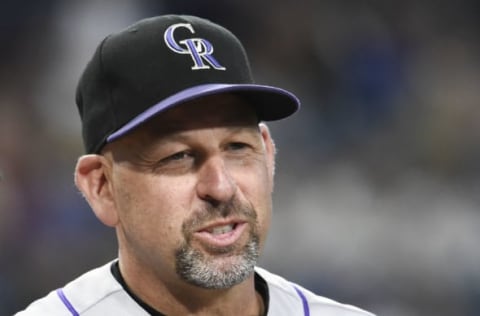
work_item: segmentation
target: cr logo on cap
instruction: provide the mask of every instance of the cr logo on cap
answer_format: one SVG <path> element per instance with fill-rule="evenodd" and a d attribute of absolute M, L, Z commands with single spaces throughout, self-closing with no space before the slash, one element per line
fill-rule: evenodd
<path fill-rule="evenodd" d="M 167 47 L 176 53 L 183 54 L 190 54 L 194 63 L 194 64 L 191 68 L 192 70 L 209 69 L 212 67 L 217 70 L 226 70 L 213 56 L 213 45 L 205 39 L 201 38 L 190 38 L 182 40 L 177 43 L 173 35 L 175 30 L 180 27 L 187 28 L 193 35 L 195 32 L 191 24 L 187 23 L 179 23 L 170 26 L 164 33 L 164 39 Z M 181 43 L 184 47 L 180 46 Z"/>

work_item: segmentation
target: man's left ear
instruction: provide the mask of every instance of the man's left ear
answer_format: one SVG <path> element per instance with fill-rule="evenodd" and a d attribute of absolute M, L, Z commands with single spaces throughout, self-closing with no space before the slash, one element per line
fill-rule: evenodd
<path fill-rule="evenodd" d="M 107 173 L 109 166 L 107 159 L 103 156 L 99 155 L 84 155 L 78 160 L 75 171 L 75 184 L 87 200 L 93 211 L 99 220 L 104 224 L 113 228 L 118 222 L 118 216 L 113 195 L 112 188 L 109 177 Z"/>
<path fill-rule="evenodd" d="M 276 148 L 273 140 L 270 133 L 269 129 L 267 125 L 263 123 L 260 123 L 259 125 L 262 137 L 264 141 L 266 153 L 267 155 L 267 165 L 270 176 L 271 174 L 272 182 L 275 170 L 275 160 Z"/>

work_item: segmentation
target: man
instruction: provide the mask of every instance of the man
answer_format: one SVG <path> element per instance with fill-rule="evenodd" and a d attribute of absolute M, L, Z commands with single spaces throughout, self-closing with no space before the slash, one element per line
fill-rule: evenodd
<path fill-rule="evenodd" d="M 287 117 L 298 109 L 299 103 L 294 95 L 282 89 L 254 84 L 245 52 L 237 38 L 224 28 L 198 17 L 168 15 L 143 20 L 120 32 L 109 36 L 100 44 L 84 72 L 77 88 L 77 103 L 81 117 L 86 154 L 79 158 L 75 172 L 75 182 L 102 224 L 115 228 L 119 246 L 118 259 L 87 273 L 31 305 L 18 315 L 257 315 L 372 315 L 367 312 L 320 297 L 302 287 L 255 266 L 264 245 L 271 218 L 275 147 L 267 127 L 263 122 Z"/>

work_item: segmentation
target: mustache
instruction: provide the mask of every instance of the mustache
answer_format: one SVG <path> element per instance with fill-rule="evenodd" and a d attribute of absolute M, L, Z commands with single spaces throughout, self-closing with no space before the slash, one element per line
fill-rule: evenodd
<path fill-rule="evenodd" d="M 221 218 L 226 218 L 230 216 L 237 217 L 253 224 L 257 222 L 257 213 L 252 205 L 244 203 L 235 198 L 217 205 L 208 204 L 201 208 L 196 210 L 182 225 L 182 231 L 186 234 L 190 233 L 201 227 L 204 223 Z"/>

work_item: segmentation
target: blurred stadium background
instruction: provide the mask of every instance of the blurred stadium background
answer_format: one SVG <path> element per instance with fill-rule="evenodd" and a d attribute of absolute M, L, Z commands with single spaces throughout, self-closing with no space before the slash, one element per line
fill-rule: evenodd
<path fill-rule="evenodd" d="M 97 44 L 104 36 L 141 18 L 166 13 L 189 13 L 207 17 L 233 30 L 246 45 L 257 82 L 279 85 L 295 92 L 303 101 L 303 110 L 291 118 L 271 125 L 278 148 L 278 161 L 274 221 L 262 265 L 301 283 L 323 295 L 360 306 L 385 316 L 449 315 L 480 316 L 480 120 L 480 2 L 472 0 L 445 1 L 342 0 L 212 1 L 161 0 L 43 1 L 3 0 L 0 15 L 0 315 L 9 315 L 85 271 L 116 257 L 114 233 L 98 222 L 73 185 L 73 170 L 76 159 L 82 152 L 79 120 L 74 102 L 74 91 L 78 77 Z"/>

